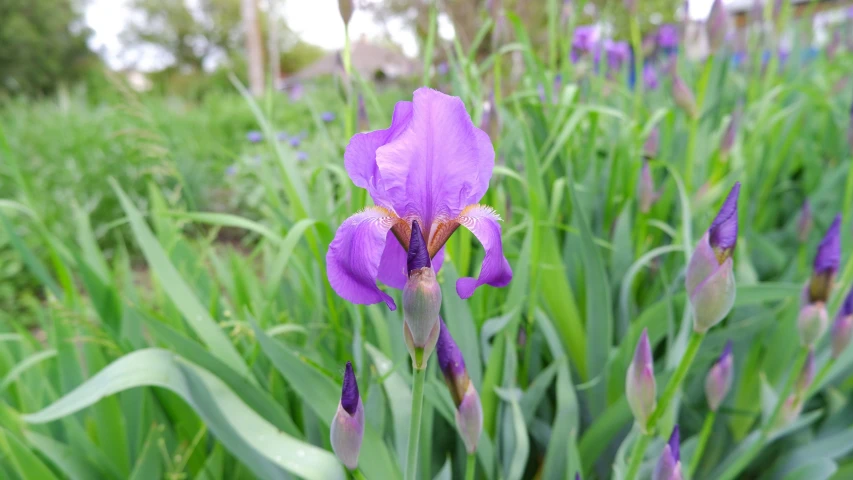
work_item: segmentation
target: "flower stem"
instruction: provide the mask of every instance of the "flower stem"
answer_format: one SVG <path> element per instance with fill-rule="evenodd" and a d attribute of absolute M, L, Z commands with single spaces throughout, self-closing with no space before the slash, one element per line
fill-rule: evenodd
<path fill-rule="evenodd" d="M 475 453 L 471 453 L 467 455 L 466 470 L 466 474 L 465 476 L 466 480 L 474 480 L 475 476 L 476 464 L 476 458 Z"/>
<path fill-rule="evenodd" d="M 650 439 L 658 422 L 662 418 L 683 382 L 689 368 L 693 362 L 703 339 L 704 334 L 693 331 L 686 350 L 675 372 L 668 382 L 664 391 L 654 411 L 647 421 L 646 432 L 632 451 L 632 456 L 626 480 L 632 480 L 636 477 Z"/>
<path fill-rule="evenodd" d="M 795 382 L 806 361 L 808 353 L 808 348 L 802 348 L 792 370 L 791 371 L 784 387 L 777 400 L 777 402 L 771 415 L 763 426 L 758 440 L 751 445 L 750 449 L 735 462 L 732 463 L 722 474 L 719 478 L 725 480 L 729 480 L 738 477 L 742 471 L 761 450 L 775 425 L 782 408 Z"/>
<path fill-rule="evenodd" d="M 701 431 L 697 445 L 690 463 L 688 467 L 688 473 L 687 478 L 692 478 L 701 461 L 703 453 L 710 436 L 717 413 L 716 411 L 711 411 L 706 417 Z"/>
<path fill-rule="evenodd" d="M 417 476 L 418 453 L 422 411 L 426 368 L 425 367 L 421 369 L 414 368 L 414 372 L 412 398 L 411 419 L 408 444 L 408 451 L 406 459 L 407 464 L 405 480 L 415 480 Z"/>
<path fill-rule="evenodd" d="M 625 478 L 630 480 L 636 477 L 638 473 L 643 460 L 645 451 L 649 444 L 652 437 L 651 433 L 642 433 L 633 448 L 627 476 Z"/>

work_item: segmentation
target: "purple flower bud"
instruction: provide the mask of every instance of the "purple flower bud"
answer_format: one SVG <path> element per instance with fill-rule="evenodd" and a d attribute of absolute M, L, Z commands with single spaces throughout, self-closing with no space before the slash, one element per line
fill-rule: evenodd
<path fill-rule="evenodd" d="M 436 353 L 440 369 L 444 375 L 445 381 L 457 407 L 461 404 L 462 400 L 470 382 L 462 354 L 447 328 L 445 323 L 440 318 L 440 331 L 436 346 Z"/>
<path fill-rule="evenodd" d="M 728 30 L 728 13 L 725 8 L 722 0 L 714 0 L 706 25 L 707 32 L 707 36 L 711 49 L 714 51 L 718 50 L 723 44 L 726 38 Z"/>
<path fill-rule="evenodd" d="M 442 299 L 441 290 L 436 280 L 435 272 L 432 267 L 426 243 L 417 221 L 413 221 L 411 237 L 407 256 L 408 278 L 403 290 L 404 336 L 415 368 L 420 369 L 426 367 L 426 363 L 436 344 L 439 334 L 439 313 Z"/>
<path fill-rule="evenodd" d="M 660 195 L 655 190 L 648 162 L 644 160 L 642 165 L 640 178 L 638 187 L 639 197 L 639 208 L 642 213 L 648 213 Z"/>
<path fill-rule="evenodd" d="M 841 216 L 840 214 L 835 217 L 833 222 L 818 246 L 813 265 L 813 274 L 810 280 L 808 292 L 809 302 L 826 302 L 830 293 L 835 274 L 839 267 L 841 256 L 841 243 L 840 232 Z"/>
<path fill-rule="evenodd" d="M 330 433 L 330 439 L 333 450 L 340 461 L 350 470 L 357 468 L 359 454 L 364 432 L 364 411 L 362 402 L 359 394 L 355 376 L 353 372 L 351 362 L 347 362 L 343 382 L 341 398 L 339 405 L 331 424 Z"/>
<path fill-rule="evenodd" d="M 712 367 L 709 371 L 705 383 L 705 389 L 706 397 L 710 410 L 716 411 L 719 407 L 731 388 L 733 377 L 733 359 L 731 342 L 728 342 L 722 354 L 719 359 Z"/>
<path fill-rule="evenodd" d="M 656 158 L 658 154 L 659 146 L 659 142 L 660 134 L 659 129 L 656 125 L 650 133 L 645 142 L 643 146 L 643 158 L 648 159 Z"/>
<path fill-rule="evenodd" d="M 821 301 L 807 304 L 802 307 L 798 315 L 797 324 L 799 334 L 802 345 L 809 347 L 813 346 L 824 334 L 828 326 L 828 314 L 826 308 L 825 303 Z"/>
<path fill-rule="evenodd" d="M 679 426 L 675 425 L 669 440 L 665 446 L 652 475 L 652 480 L 683 480 L 683 475 L 681 470 L 679 438 Z"/>
<path fill-rule="evenodd" d="M 680 76 L 673 70 L 672 75 L 672 94 L 675 102 L 690 118 L 694 118 L 698 115 L 696 102 L 692 92 Z"/>
<path fill-rule="evenodd" d="M 540 82 L 537 86 L 537 92 L 539 97 L 540 103 L 544 105 L 546 101 L 546 94 L 544 86 Z"/>
<path fill-rule="evenodd" d="M 800 242 L 805 242 L 808 238 L 808 236 L 813 225 L 813 215 L 810 203 L 807 198 L 803 204 L 797 224 L 797 234 Z"/>
<path fill-rule="evenodd" d="M 455 417 L 458 429 L 469 454 L 473 454 L 476 450 L 477 446 L 483 427 L 483 418 L 482 405 L 478 394 L 472 383 L 469 382 L 466 392 L 457 408 Z"/>
<path fill-rule="evenodd" d="M 836 317 L 831 330 L 832 358 L 838 358 L 842 352 L 846 349 L 851 339 L 851 334 L 853 334 L 853 289 L 851 289 L 844 301 Z"/>
<path fill-rule="evenodd" d="M 262 141 L 263 140 L 263 136 L 261 132 L 257 131 L 249 131 L 247 134 L 247 140 L 252 143 L 258 143 Z"/>
<path fill-rule="evenodd" d="M 369 123 L 363 96 L 359 94 L 358 99 L 358 127 L 361 132 L 365 132 L 369 130 Z"/>
<path fill-rule="evenodd" d="M 738 105 L 730 117 L 729 122 L 725 131 L 721 142 L 720 151 L 723 157 L 726 158 L 734 145 L 736 139 L 742 113 L 742 106 Z"/>
<path fill-rule="evenodd" d="M 349 23 L 352 17 L 354 9 L 353 0 L 338 0 L 339 12 L 342 19 L 345 25 Z"/>
<path fill-rule="evenodd" d="M 651 63 L 647 63 L 643 68 L 643 72 L 642 73 L 644 85 L 647 90 L 654 90 L 658 88 L 659 84 L 659 80 L 657 72 L 653 65 Z"/>
<path fill-rule="evenodd" d="M 708 231 L 700 240 L 690 259 L 687 269 L 685 283 L 694 314 L 694 330 L 703 333 L 723 319 L 729 312 L 734 304 L 735 294 L 735 284 L 731 254 L 735 248 L 737 237 L 737 203 L 740 187 L 739 181 L 732 189 Z"/>
<path fill-rule="evenodd" d="M 738 212 L 737 205 L 741 184 L 737 181 L 732 188 L 709 229 L 709 242 L 711 246 L 717 253 L 720 263 L 735 249 L 738 235 Z"/>
<path fill-rule="evenodd" d="M 335 112 L 327 111 L 321 114 L 321 118 L 323 122 L 328 123 L 333 122 L 336 118 Z"/>
<path fill-rule="evenodd" d="M 654 374 L 653 359 L 647 329 L 644 329 L 635 350 L 634 356 L 627 372 L 626 381 L 626 395 L 630 408 L 639 427 L 645 432 L 648 419 L 656 407 L 656 386 Z"/>

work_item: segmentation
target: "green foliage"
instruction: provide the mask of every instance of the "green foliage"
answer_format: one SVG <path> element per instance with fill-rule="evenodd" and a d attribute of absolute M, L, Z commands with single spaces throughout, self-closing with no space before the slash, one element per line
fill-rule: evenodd
<path fill-rule="evenodd" d="M 703 392 L 704 376 L 728 339 L 734 342 L 735 385 L 715 417 L 694 478 L 847 478 L 851 471 L 851 348 L 831 363 L 825 341 L 817 350 L 819 374 L 798 418 L 778 429 L 765 424 L 803 357 L 794 331 L 800 292 L 821 234 L 837 211 L 853 219 L 853 155 L 842 134 L 849 126 L 850 91 L 835 86 L 853 72 L 853 51 L 799 65 L 802 51 L 794 50 L 785 66 L 774 58 L 763 68 L 734 68 L 723 54 L 699 64 L 680 57 L 676 66 L 695 93 L 702 114 L 695 121 L 673 106 L 668 83 L 641 96 L 621 79 L 554 61 L 567 53 L 571 36 L 559 33 L 546 43 L 555 51 L 536 49 L 521 20 L 508 16 L 518 43 L 483 59 L 455 44 L 450 74 L 431 80 L 433 86 L 461 97 L 478 124 L 487 92 L 495 90 L 497 166 L 485 202 L 503 216 L 503 245 L 515 276 L 505 289 L 482 288 L 466 301 L 454 295 L 455 278 L 476 273 L 484 253 L 470 233 L 460 230 L 452 236 L 439 278 L 443 291 L 442 314 L 465 356 L 470 379 L 481 394 L 485 429 L 476 455 L 477 478 L 623 478 L 639 438 L 651 445 L 638 464 L 646 479 L 673 424 L 681 425 L 683 464 L 692 463 L 708 411 Z M 358 476 L 397 479 L 404 470 L 412 380 L 399 311 L 349 304 L 333 293 L 325 275 L 325 253 L 339 223 L 371 202 L 347 177 L 341 154 L 356 125 L 356 106 L 331 85 L 317 84 L 296 104 L 277 92 L 258 99 L 213 91 L 195 102 L 154 94 L 93 106 L 76 95 L 40 102 L 16 100 L 0 111 L 0 261 L 11 262 L 12 308 L 0 307 L 0 478 L 338 478 L 345 474 L 330 452 L 329 425 L 339 400 L 343 362 L 353 360 L 367 419 Z M 683 285 L 684 262 L 733 182 L 741 180 L 740 235 L 734 256 L 738 290 L 733 312 L 698 343 L 688 343 L 691 321 Z M 419 478 L 463 478 L 467 462 L 455 425 L 453 401 L 433 366 L 426 375 Z M 653 344 L 659 392 L 673 375 L 686 375 L 652 437 L 639 436 L 623 393 L 626 369 L 643 328 Z M 660 153 L 649 162 L 660 197 L 648 214 L 638 211 L 636 194 L 644 142 L 655 125 L 660 129 Z M 409 88 L 378 91 L 356 78 L 353 91 L 363 93 L 372 129 L 388 126 L 393 101 L 410 99 Z M 829 306 L 832 315 L 853 282 L 853 241 L 845 230 L 842 267 Z M 731 113 L 741 101 L 744 113 L 733 148 L 724 156 L 718 147 Z M 806 197 L 813 204 L 815 228 L 800 241 L 796 213 Z M 296 149 L 276 138 L 279 131 L 302 132 L 307 134 Z M 503 72 L 518 54 L 526 66 L 513 78 Z M 244 138 L 248 130 L 262 131 L 265 141 L 253 145 Z M 516 82 L 494 90 L 484 77 Z M 325 124 L 319 114 L 333 110 L 339 119 Z M 551 92 L 556 73 L 563 75 L 563 89 Z M 684 352 L 696 353 L 695 361 L 682 363 Z M 752 46 L 755 62 L 766 46 Z"/>
<path fill-rule="evenodd" d="M 74 0 L 3 0 L 0 4 L 0 88 L 0 96 L 21 94 L 40 95 L 52 93 L 60 83 L 72 84 L 83 76 L 88 69 L 100 65 L 97 59 L 88 49 L 86 42 L 91 32 L 85 25 Z"/>

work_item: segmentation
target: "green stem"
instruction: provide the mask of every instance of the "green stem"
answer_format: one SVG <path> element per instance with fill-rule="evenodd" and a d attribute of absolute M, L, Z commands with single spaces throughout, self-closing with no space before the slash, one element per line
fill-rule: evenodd
<path fill-rule="evenodd" d="M 782 391 L 779 396 L 773 411 L 767 422 L 763 426 L 758 440 L 751 445 L 750 449 L 735 462 L 732 463 L 722 474 L 719 478 L 722 480 L 730 480 L 738 477 L 740 473 L 752 460 L 761 450 L 775 425 L 782 408 L 806 360 L 808 353 L 808 348 L 801 348 L 799 355 Z"/>
<path fill-rule="evenodd" d="M 812 382 L 810 387 L 805 397 L 806 400 L 816 393 L 824 379 L 829 373 L 835 361 L 834 357 L 828 361 L 820 371 Z"/>
<path fill-rule="evenodd" d="M 466 468 L 466 474 L 465 476 L 466 480 L 474 480 L 475 476 L 476 464 L 476 457 L 474 453 L 470 453 L 467 457 Z"/>
<path fill-rule="evenodd" d="M 706 417 L 701 431 L 697 445 L 690 463 L 688 467 L 688 473 L 687 478 L 692 478 L 701 461 L 703 453 L 710 436 L 717 413 L 716 411 L 711 411 Z"/>
<path fill-rule="evenodd" d="M 428 86 L 430 77 L 437 26 L 437 6 L 435 1 L 431 2 L 429 17 L 429 24 L 425 46 L 423 72 L 423 86 Z"/>
<path fill-rule="evenodd" d="M 639 19 L 638 15 L 631 15 L 630 29 L 631 41 L 634 56 L 634 120 L 638 126 L 641 125 L 640 116 L 642 105 L 643 94 L 644 86 L 642 73 L 643 69 L 643 55 Z"/>
<path fill-rule="evenodd" d="M 415 480 L 417 476 L 418 453 L 422 411 L 426 368 L 420 369 L 414 369 L 412 397 L 411 419 L 408 444 L 408 451 L 406 459 L 407 464 L 405 480 Z"/>
<path fill-rule="evenodd" d="M 633 448 L 627 476 L 625 478 L 630 480 L 636 477 L 638 473 L 643 460 L 645 451 L 649 444 L 652 437 L 650 433 L 641 433 L 641 436 Z"/>
<path fill-rule="evenodd" d="M 668 382 L 664 391 L 654 411 L 648 420 L 645 431 L 647 432 L 633 450 L 630 465 L 626 479 L 632 480 L 636 477 L 650 439 L 658 422 L 664 415 L 684 380 L 689 369 L 695 358 L 705 334 L 693 331 L 686 350 L 675 372 Z"/>

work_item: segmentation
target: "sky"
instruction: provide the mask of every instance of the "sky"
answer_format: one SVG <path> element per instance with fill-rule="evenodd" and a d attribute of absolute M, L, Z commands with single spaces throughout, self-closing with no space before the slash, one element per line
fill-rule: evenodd
<path fill-rule="evenodd" d="M 89 0 L 85 15 L 87 23 L 94 31 L 94 36 L 90 42 L 91 47 L 100 53 L 112 68 L 124 68 L 133 60 L 138 60 L 140 69 L 149 70 L 161 67 L 162 57 L 155 51 L 122 52 L 119 36 L 131 15 L 127 5 L 129 0 Z M 337 0 L 266 0 L 278 3 L 289 25 L 303 40 L 329 50 L 341 49 L 344 44 L 344 30 L 338 11 Z M 364 35 L 377 37 L 386 27 L 391 38 L 398 43 L 409 57 L 417 55 L 417 43 L 413 34 L 405 29 L 401 22 L 391 22 L 387 25 L 380 24 L 364 11 L 356 10 L 350 24 L 350 38 L 355 40 Z M 690 0 L 690 18 L 704 19 L 710 10 L 712 0 Z M 445 19 L 439 19 L 439 34 L 446 38 L 452 37 L 452 25 Z M 732 0 L 723 0 L 727 3 Z"/>

